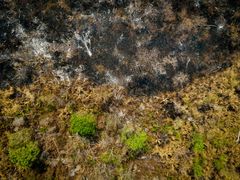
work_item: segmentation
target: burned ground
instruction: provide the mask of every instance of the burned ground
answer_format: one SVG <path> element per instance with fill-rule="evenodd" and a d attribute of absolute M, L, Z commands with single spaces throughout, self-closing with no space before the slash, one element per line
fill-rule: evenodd
<path fill-rule="evenodd" d="M 14 52 L 20 47 L 23 51 L 32 51 L 28 47 L 22 48 L 27 43 L 25 38 L 35 38 L 38 30 L 37 40 L 33 46 L 45 49 L 40 54 L 53 60 L 56 54 L 63 55 L 53 62 L 56 69 L 64 68 L 73 71 L 81 67 L 83 73 L 96 84 L 112 83 L 125 86 L 131 94 L 151 94 L 160 91 L 172 90 L 182 87 L 190 82 L 193 78 L 203 74 L 208 74 L 231 66 L 231 53 L 238 49 L 239 43 L 238 39 L 239 25 L 238 6 L 231 1 L 218 2 L 192 1 L 181 3 L 177 1 L 158 1 L 154 3 L 146 1 L 141 2 L 119 1 L 114 2 L 108 1 L 97 2 L 91 1 L 82 2 L 74 1 L 49 2 L 19 1 L 18 3 L 10 2 L 3 3 L 3 11 L 1 23 L 2 32 L 1 39 L 3 58 L 14 59 L 22 59 L 29 58 L 18 53 L 17 58 Z M 28 64 L 34 68 L 41 63 L 45 60 Z M 10 63 L 14 63 L 12 59 Z M 57 67 L 61 63 L 61 67 Z"/>

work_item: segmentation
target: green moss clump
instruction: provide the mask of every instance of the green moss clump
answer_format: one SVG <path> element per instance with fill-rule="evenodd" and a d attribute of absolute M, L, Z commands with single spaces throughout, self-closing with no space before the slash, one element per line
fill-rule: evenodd
<path fill-rule="evenodd" d="M 30 168 L 32 165 L 34 161 L 36 161 L 40 152 L 40 150 L 38 146 L 38 143 L 31 140 L 31 133 L 29 129 L 24 129 L 22 130 L 12 134 L 8 134 L 8 146 L 9 158 L 11 162 L 15 164 L 19 167 L 24 169 L 26 168 Z"/>
<path fill-rule="evenodd" d="M 135 134 L 129 138 L 127 139 L 126 143 L 129 148 L 133 151 L 135 152 L 140 151 L 144 151 L 146 150 L 147 134 L 144 132 L 140 132 L 136 134 Z"/>
<path fill-rule="evenodd" d="M 148 138 L 147 134 L 143 131 L 132 132 L 127 129 L 124 129 L 121 135 L 121 138 L 124 143 L 134 155 L 136 155 L 140 153 L 145 152 L 147 149 L 147 144 Z"/>
<path fill-rule="evenodd" d="M 96 132 L 96 119 L 94 115 L 92 114 L 76 114 L 76 113 L 72 115 L 70 121 L 70 131 L 75 134 L 76 133 L 77 133 L 82 136 L 88 137 L 89 136 L 93 136 Z"/>
<path fill-rule="evenodd" d="M 202 135 L 198 133 L 194 133 L 192 138 L 193 150 L 195 153 L 200 153 L 204 151 L 204 140 Z"/>
<path fill-rule="evenodd" d="M 198 157 L 194 159 L 193 166 L 193 172 L 195 177 L 202 177 L 203 175 L 203 160 L 198 158 Z"/>
<path fill-rule="evenodd" d="M 222 154 L 219 158 L 214 161 L 214 164 L 215 168 L 219 171 L 225 168 L 226 164 L 228 160 L 227 156 L 224 154 Z"/>
<path fill-rule="evenodd" d="M 12 162 L 17 165 L 21 167 L 26 168 L 30 167 L 35 160 L 36 160 L 38 155 L 40 151 L 36 142 L 29 142 L 27 145 L 17 149 L 9 149 L 9 155 L 11 162 Z"/>

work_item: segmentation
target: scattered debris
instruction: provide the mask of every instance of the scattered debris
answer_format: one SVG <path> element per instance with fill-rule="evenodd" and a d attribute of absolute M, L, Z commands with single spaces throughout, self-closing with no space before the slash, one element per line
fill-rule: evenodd
<path fill-rule="evenodd" d="M 25 123 L 25 121 L 23 117 L 18 117 L 20 118 L 15 118 L 12 124 L 14 127 L 18 128 L 24 125 Z"/>
<path fill-rule="evenodd" d="M 163 106 L 167 114 L 167 116 L 173 119 L 177 119 L 176 118 L 181 116 L 183 114 L 180 109 L 178 105 L 176 103 L 172 102 L 166 102 L 168 103 L 164 104 L 164 106 Z"/>
<path fill-rule="evenodd" d="M 90 49 L 91 45 L 90 32 L 88 29 L 85 33 L 84 31 L 82 35 L 79 35 L 79 34 L 75 32 L 74 34 L 76 39 L 79 41 L 81 41 L 84 46 L 85 47 L 87 52 L 90 57 L 93 55 Z"/>
<path fill-rule="evenodd" d="M 236 142 L 239 143 L 240 143 L 240 131 L 239 131 Z"/>

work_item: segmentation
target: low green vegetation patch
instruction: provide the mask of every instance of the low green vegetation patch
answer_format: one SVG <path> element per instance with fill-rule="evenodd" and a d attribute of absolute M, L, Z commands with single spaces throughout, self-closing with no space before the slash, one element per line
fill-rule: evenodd
<path fill-rule="evenodd" d="M 11 162 L 15 164 L 19 167 L 24 169 L 27 168 L 31 167 L 34 161 L 36 161 L 40 152 L 40 150 L 37 142 L 31 140 L 31 133 L 29 129 L 24 129 L 12 134 L 8 134 L 8 146 L 9 158 Z"/>
<path fill-rule="evenodd" d="M 192 139 L 193 151 L 196 153 L 200 153 L 204 151 L 204 139 L 202 135 L 203 134 L 198 133 L 194 133 Z"/>
<path fill-rule="evenodd" d="M 228 145 L 228 141 L 222 137 L 221 138 L 217 138 L 212 141 L 213 146 L 216 148 L 222 148 Z"/>
<path fill-rule="evenodd" d="M 195 132 L 194 132 L 192 136 L 192 147 L 195 157 L 193 160 L 193 171 L 194 177 L 198 178 L 203 176 L 203 165 L 204 159 L 202 157 L 203 154 L 205 149 L 204 148 L 204 138 L 202 134 Z"/>
<path fill-rule="evenodd" d="M 134 155 L 136 155 L 140 153 L 145 152 L 147 149 L 148 136 L 147 135 L 144 131 L 139 131 L 135 132 L 128 129 L 125 129 L 122 131 L 121 138 L 123 142 Z"/>
<path fill-rule="evenodd" d="M 73 113 L 70 119 L 70 129 L 71 133 L 76 134 L 76 133 L 82 136 L 87 137 L 95 135 L 96 131 L 96 117 L 92 114 L 83 114 Z"/>
<path fill-rule="evenodd" d="M 228 160 L 227 156 L 225 154 L 221 154 L 223 155 L 220 155 L 220 157 L 214 161 L 214 165 L 217 170 L 219 171 L 225 168 L 226 165 Z"/>
<path fill-rule="evenodd" d="M 193 162 L 193 169 L 194 177 L 202 177 L 203 175 L 203 160 L 200 158 L 198 157 L 194 159 Z"/>

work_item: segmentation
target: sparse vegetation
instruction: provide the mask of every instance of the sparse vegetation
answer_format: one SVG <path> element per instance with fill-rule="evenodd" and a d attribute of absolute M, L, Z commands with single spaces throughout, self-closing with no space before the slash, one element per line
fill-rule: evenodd
<path fill-rule="evenodd" d="M 201 158 L 197 157 L 195 159 L 194 157 L 193 164 L 193 168 L 194 176 L 197 177 L 202 177 L 203 175 L 203 160 Z"/>
<path fill-rule="evenodd" d="M 51 95 L 45 95 L 38 97 L 37 104 L 37 106 L 40 108 L 38 109 L 44 113 L 45 112 L 51 112 L 57 109 L 57 105 L 56 98 L 55 96 L 50 94 Z"/>
<path fill-rule="evenodd" d="M 40 152 L 40 150 L 38 146 L 38 143 L 31 140 L 31 134 L 29 129 L 24 129 L 12 134 L 8 134 L 8 141 L 9 139 L 8 145 L 8 149 L 9 157 L 10 161 L 18 166 L 18 167 L 23 168 L 27 168 L 31 167 L 34 161 L 38 159 L 37 158 Z"/>
<path fill-rule="evenodd" d="M 227 155 L 223 154 L 218 157 L 220 158 L 217 158 L 214 162 L 214 167 L 219 171 L 225 168 L 226 165 L 228 160 Z"/>
<path fill-rule="evenodd" d="M 119 161 L 119 157 L 117 157 L 112 151 L 109 151 L 102 153 L 100 157 L 100 160 L 105 163 L 108 164 L 118 165 L 120 163 Z"/>
<path fill-rule="evenodd" d="M 228 144 L 226 139 L 221 138 L 217 137 L 212 141 L 212 142 L 215 148 L 222 148 Z"/>
<path fill-rule="evenodd" d="M 81 114 L 75 113 L 71 115 L 70 124 L 70 131 L 75 134 L 76 133 L 77 133 L 82 136 L 88 137 L 90 136 L 94 136 L 96 132 L 96 119 L 94 115 L 92 114 Z"/>
<path fill-rule="evenodd" d="M 163 125 L 165 126 L 161 127 L 161 132 L 164 133 L 169 134 L 173 134 L 173 133 L 175 130 L 173 126 L 171 125 Z"/>

